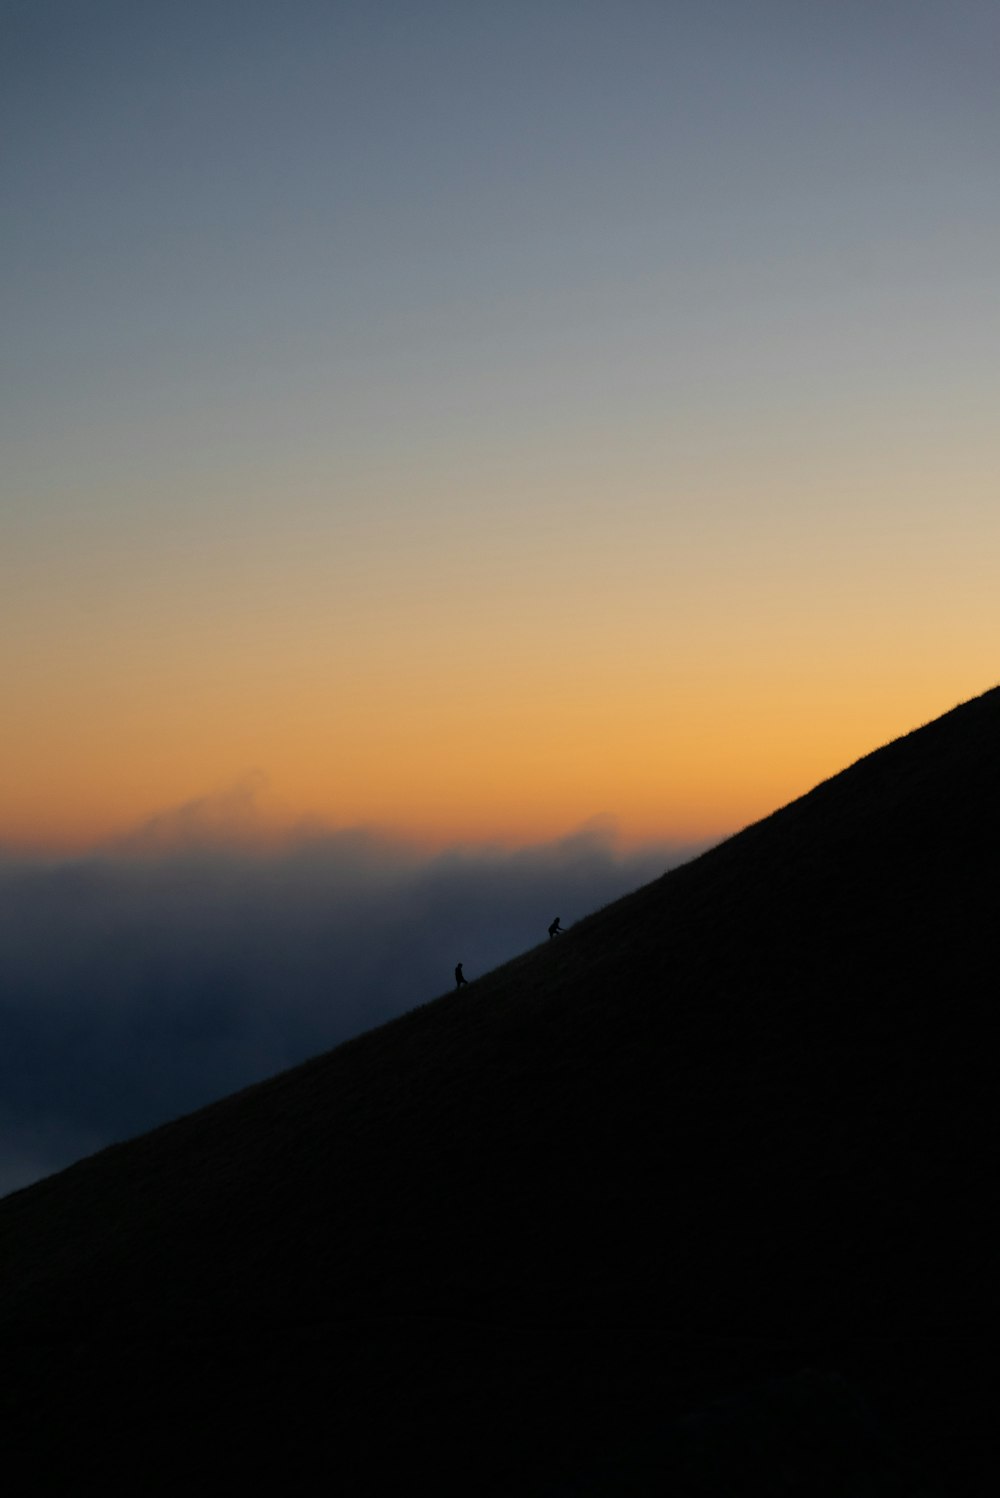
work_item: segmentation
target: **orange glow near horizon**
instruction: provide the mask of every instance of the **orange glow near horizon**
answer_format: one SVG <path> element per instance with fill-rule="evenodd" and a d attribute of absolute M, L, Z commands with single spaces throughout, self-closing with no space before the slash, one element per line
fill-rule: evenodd
<path fill-rule="evenodd" d="M 865 754 L 992 684 L 981 678 L 961 691 L 931 691 L 923 679 L 884 684 L 858 673 L 835 692 L 828 683 L 754 678 L 714 684 L 714 692 L 665 676 L 658 694 L 641 680 L 593 675 L 586 696 L 579 681 L 550 682 L 545 669 L 528 677 L 522 669 L 516 682 L 481 681 L 464 690 L 405 679 L 390 698 L 377 680 L 355 684 L 348 705 L 305 686 L 275 690 L 260 701 L 205 673 L 187 673 L 183 690 L 106 703 L 103 718 L 81 689 L 72 695 L 73 732 L 65 736 L 44 712 L 23 720 L 6 739 L 7 774 L 0 796 L 0 845 L 75 852 L 125 835 L 179 806 L 200 801 L 222 811 L 214 832 L 223 841 L 249 835 L 267 842 L 304 823 L 331 828 L 366 825 L 431 846 L 490 841 L 523 845 L 567 835 L 596 818 L 610 818 L 624 847 L 662 839 L 697 842 L 721 837 L 774 810 Z"/>
<path fill-rule="evenodd" d="M 237 537 L 182 514 L 133 557 L 116 534 L 77 538 L 23 563 L 7 596 L 19 625 L 0 639 L 0 678 L 8 682 L 0 796 L 0 845 L 79 849 L 126 833 L 174 807 L 226 793 L 252 775 L 262 784 L 251 818 L 264 831 L 312 819 L 331 827 L 373 825 L 435 845 L 458 841 L 532 842 L 567 834 L 596 817 L 613 818 L 624 843 L 718 838 L 777 808 L 857 758 L 993 685 L 996 608 L 992 551 L 964 539 L 994 511 L 984 485 L 968 496 L 965 531 L 958 496 L 932 548 L 915 532 L 870 534 L 863 554 L 841 508 L 823 496 L 819 539 L 807 535 L 788 498 L 757 505 L 753 526 L 715 523 L 710 502 L 695 505 L 680 544 L 669 509 L 661 515 L 636 479 L 637 497 L 611 514 L 594 488 L 577 493 L 576 523 L 538 535 L 531 507 L 496 521 L 502 495 L 479 496 L 475 521 L 453 511 L 428 535 L 426 494 L 398 521 L 392 551 L 384 547 L 378 516 L 345 537 L 316 513 L 309 527 L 277 533 L 267 509 Z"/>

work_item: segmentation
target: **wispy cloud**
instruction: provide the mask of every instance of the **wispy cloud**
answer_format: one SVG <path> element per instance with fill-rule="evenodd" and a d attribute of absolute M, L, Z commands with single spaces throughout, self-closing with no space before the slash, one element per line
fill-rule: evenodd
<path fill-rule="evenodd" d="M 459 959 L 471 978 L 543 939 L 556 913 L 565 926 L 697 852 L 696 848 L 665 843 L 626 853 L 617 849 L 612 825 L 598 821 L 561 840 L 525 847 L 461 846 L 430 853 L 373 830 L 300 828 L 276 845 L 260 840 L 253 781 L 225 795 L 177 808 L 96 855 L 53 862 L 10 857 L 0 862 L 0 1190 L 13 1189 L 107 1143 L 141 1131 L 327 1048 L 443 992 Z"/>

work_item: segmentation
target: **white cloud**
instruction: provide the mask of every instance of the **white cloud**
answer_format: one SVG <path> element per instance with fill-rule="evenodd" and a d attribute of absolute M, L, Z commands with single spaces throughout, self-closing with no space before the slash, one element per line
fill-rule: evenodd
<path fill-rule="evenodd" d="M 116 1139 L 125 1138 L 341 1042 L 449 989 L 457 960 L 472 978 L 541 940 L 556 913 L 566 926 L 692 855 L 696 848 L 662 845 L 624 854 L 616 849 L 612 826 L 596 822 L 559 841 L 519 848 L 463 846 L 432 854 L 368 830 L 304 831 L 269 849 L 253 837 L 257 787 L 249 782 L 229 795 L 180 807 L 96 856 L 57 862 L 8 858 L 0 865 L 0 1100 L 8 1123 L 0 1150 L 0 1184 L 9 1190 Z"/>

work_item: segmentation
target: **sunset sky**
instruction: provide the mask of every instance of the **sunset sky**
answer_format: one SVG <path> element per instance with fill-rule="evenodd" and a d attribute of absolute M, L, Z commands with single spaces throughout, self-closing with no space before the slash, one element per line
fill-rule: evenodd
<path fill-rule="evenodd" d="M 7 0 L 0 18 L 0 686 L 0 847 L 73 851 L 108 843 L 187 803 L 242 807 L 255 828 L 379 826 L 410 840 L 529 842 L 566 835 L 595 817 L 616 818 L 624 844 L 720 836 L 771 810 L 860 755 L 996 683 L 1000 623 L 1000 11 L 993 0 L 383 0 Z"/>

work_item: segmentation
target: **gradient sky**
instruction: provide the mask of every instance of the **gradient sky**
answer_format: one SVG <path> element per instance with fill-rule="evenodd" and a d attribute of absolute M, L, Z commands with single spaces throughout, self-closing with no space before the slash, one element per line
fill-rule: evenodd
<path fill-rule="evenodd" d="M 716 836 L 762 815 L 862 754 L 997 681 L 1000 535 L 1000 14 L 994 0 L 668 0 L 340 3 L 335 0 L 6 0 L 0 9 L 0 421 L 0 687 L 0 844 L 75 849 L 123 834 L 159 812 L 254 781 L 264 820 L 376 825 L 433 840 L 557 837 L 597 814 L 617 817 L 625 841 Z"/>

